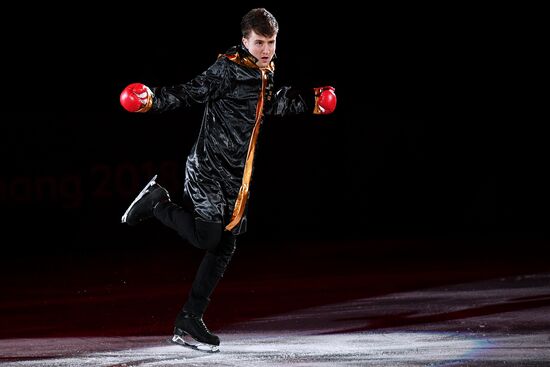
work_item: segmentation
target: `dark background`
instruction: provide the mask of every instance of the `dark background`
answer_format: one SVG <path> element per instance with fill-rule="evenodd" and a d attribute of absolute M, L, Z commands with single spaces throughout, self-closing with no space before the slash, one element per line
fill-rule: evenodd
<path fill-rule="evenodd" d="M 335 113 L 327 116 L 301 116 L 264 122 L 261 131 L 250 198 L 249 231 L 240 241 L 245 246 L 265 245 L 266 253 L 283 244 L 297 241 L 314 251 L 317 241 L 362 241 L 374 239 L 426 240 L 407 256 L 449 251 L 440 244 L 449 239 L 461 239 L 459 247 L 450 249 L 458 254 L 526 254 L 537 258 L 547 245 L 547 147 L 544 129 L 547 121 L 535 112 L 543 98 L 527 84 L 537 77 L 537 58 L 513 9 L 374 6 L 362 4 L 361 9 L 338 3 L 327 5 L 302 3 L 300 10 L 290 5 L 260 3 L 177 5 L 157 3 L 142 7 L 132 3 L 124 13 L 105 5 L 90 4 L 72 8 L 36 7 L 15 11 L 16 27 L 9 31 L 4 50 L 3 110 L 0 195 L 3 252 L 14 255 L 6 263 L 20 265 L 49 254 L 60 254 L 69 259 L 92 253 L 102 255 L 154 251 L 170 253 L 177 246 L 184 246 L 176 235 L 154 221 L 133 229 L 119 223 L 121 215 L 143 185 L 156 173 L 175 201 L 181 198 L 183 165 L 201 124 L 202 105 L 155 116 L 126 113 L 119 104 L 119 94 L 128 83 L 141 82 L 151 86 L 184 83 L 208 67 L 219 53 L 240 41 L 239 19 L 251 7 L 266 6 L 280 23 L 275 80 L 277 85 L 334 86 L 339 100 Z"/>

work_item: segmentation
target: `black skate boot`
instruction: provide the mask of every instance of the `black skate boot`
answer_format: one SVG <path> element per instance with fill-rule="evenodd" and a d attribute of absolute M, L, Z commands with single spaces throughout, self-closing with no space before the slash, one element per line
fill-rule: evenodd
<path fill-rule="evenodd" d="M 130 225 L 135 225 L 153 216 L 153 210 L 156 205 L 161 202 L 170 201 L 170 197 L 168 191 L 157 183 L 156 182 L 157 175 L 155 175 L 141 191 L 128 208 L 121 219 L 121 223 L 127 223 Z"/>
<path fill-rule="evenodd" d="M 209 331 L 201 317 L 192 314 L 187 312 L 181 312 L 178 316 L 175 323 L 174 334 L 171 340 L 171 342 L 198 350 L 209 352 L 218 352 L 219 348 L 220 340 L 218 336 L 213 334 Z"/>

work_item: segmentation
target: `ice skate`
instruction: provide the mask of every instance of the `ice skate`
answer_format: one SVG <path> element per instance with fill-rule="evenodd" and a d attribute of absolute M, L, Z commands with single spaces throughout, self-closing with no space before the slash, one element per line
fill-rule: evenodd
<path fill-rule="evenodd" d="M 214 353 L 219 351 L 220 340 L 218 336 L 213 334 L 209 331 L 201 317 L 183 311 L 177 318 L 173 336 L 170 342 L 201 351 Z"/>
<path fill-rule="evenodd" d="M 145 186 L 130 205 L 121 218 L 121 222 L 131 225 L 135 225 L 153 216 L 153 209 L 159 202 L 170 201 L 169 194 L 166 189 L 156 183 L 157 174 L 145 185 Z"/>

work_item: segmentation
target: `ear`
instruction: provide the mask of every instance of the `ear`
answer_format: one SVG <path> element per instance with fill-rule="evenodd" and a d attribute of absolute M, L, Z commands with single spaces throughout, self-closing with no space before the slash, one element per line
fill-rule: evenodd
<path fill-rule="evenodd" d="M 248 39 L 244 37 L 242 37 L 242 42 L 244 46 L 248 49 Z"/>

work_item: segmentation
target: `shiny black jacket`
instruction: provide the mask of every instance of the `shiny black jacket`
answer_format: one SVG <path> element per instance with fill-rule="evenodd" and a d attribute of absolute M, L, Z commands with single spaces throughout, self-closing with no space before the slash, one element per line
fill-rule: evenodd
<path fill-rule="evenodd" d="M 185 176 L 184 196 L 192 202 L 196 219 L 211 222 L 221 223 L 235 234 L 240 234 L 246 231 L 246 207 L 248 196 L 248 185 L 250 180 L 246 172 L 252 170 L 257 133 L 265 115 L 284 115 L 308 112 L 312 109 L 311 103 L 303 98 L 314 100 L 313 93 L 309 96 L 304 96 L 289 87 L 283 87 L 274 93 L 274 63 L 268 68 L 261 70 L 255 64 L 256 59 L 243 46 L 236 46 L 221 54 L 207 70 L 186 83 L 167 87 L 152 88 L 154 95 L 151 111 L 162 112 L 198 103 L 205 104 L 201 127 L 198 137 L 187 158 Z"/>

